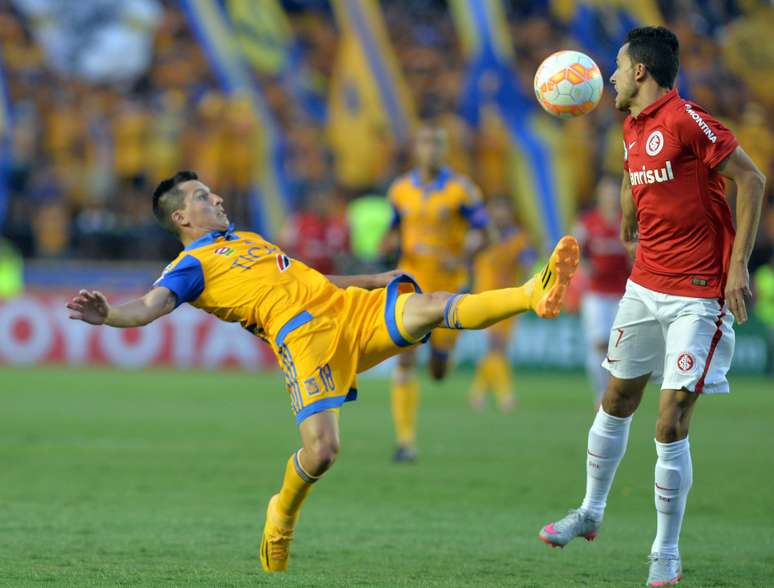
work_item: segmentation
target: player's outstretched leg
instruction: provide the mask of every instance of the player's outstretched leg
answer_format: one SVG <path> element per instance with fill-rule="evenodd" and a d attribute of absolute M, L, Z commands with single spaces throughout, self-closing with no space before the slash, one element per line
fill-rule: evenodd
<path fill-rule="evenodd" d="M 475 294 L 452 294 L 444 292 L 425 294 L 402 294 L 407 297 L 402 316 L 402 323 L 408 335 L 416 341 L 436 327 L 455 329 L 483 329 L 517 314 L 531 310 L 544 319 L 558 316 L 565 293 L 579 263 L 579 245 L 572 236 L 565 236 L 557 244 L 545 268 L 521 286 L 487 291 Z"/>
<path fill-rule="evenodd" d="M 335 411 L 327 411 L 311 415 L 299 425 L 304 446 L 289 459 L 280 491 L 269 500 L 260 548 L 260 559 L 263 570 L 267 572 L 279 572 L 287 570 L 290 548 L 301 507 L 313 485 L 334 462 L 339 448 L 338 415 Z"/>

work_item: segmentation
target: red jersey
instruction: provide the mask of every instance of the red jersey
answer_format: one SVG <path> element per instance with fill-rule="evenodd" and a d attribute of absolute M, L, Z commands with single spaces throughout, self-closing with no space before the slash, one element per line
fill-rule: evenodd
<path fill-rule="evenodd" d="M 595 209 L 585 214 L 581 217 L 579 226 L 576 232 L 584 258 L 588 261 L 589 271 L 589 290 L 598 293 L 623 295 L 629 273 L 629 260 L 628 255 L 620 239 L 620 220 L 612 222 L 607 221 L 599 211 Z"/>
<path fill-rule="evenodd" d="M 639 229 L 639 244 L 631 277 L 634 282 L 653 290 L 668 294 L 704 298 L 722 297 L 734 235 L 731 212 L 724 195 L 724 179 L 715 169 L 739 144 L 731 132 L 694 103 L 683 100 L 674 89 L 640 112 L 638 117 L 627 116 L 624 122 L 625 169 L 629 174 Z"/>

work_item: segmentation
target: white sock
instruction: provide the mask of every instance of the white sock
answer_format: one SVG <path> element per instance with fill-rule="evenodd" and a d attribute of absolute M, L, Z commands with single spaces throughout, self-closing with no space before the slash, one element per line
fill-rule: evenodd
<path fill-rule="evenodd" d="M 605 357 L 605 351 L 594 348 L 587 351 L 586 359 L 586 369 L 587 375 L 592 385 L 595 397 L 595 403 L 600 404 L 607 387 L 610 375 L 608 371 L 601 365 Z"/>
<path fill-rule="evenodd" d="M 595 419 L 588 436 L 586 495 L 580 508 L 595 519 L 601 520 L 603 516 L 607 498 L 618 466 L 626 450 L 628 435 L 632 417 L 622 418 L 608 415 L 601 407 L 596 415 Z"/>
<path fill-rule="evenodd" d="M 657 532 L 651 551 L 666 555 L 679 556 L 678 542 L 688 494 L 692 484 L 692 465 L 688 438 L 672 443 L 660 443 L 656 440 L 656 447 L 658 458 L 655 469 L 655 504 L 657 512 Z"/>

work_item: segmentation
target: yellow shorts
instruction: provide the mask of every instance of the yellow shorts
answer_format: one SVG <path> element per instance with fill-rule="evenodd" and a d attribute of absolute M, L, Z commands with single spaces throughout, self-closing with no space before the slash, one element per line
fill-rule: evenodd
<path fill-rule="evenodd" d="M 359 288 L 345 289 L 344 305 L 333 313 L 315 317 L 305 310 L 289 320 L 281 329 L 272 345 L 284 374 L 293 412 L 297 425 L 313 414 L 341 406 L 346 401 L 356 400 L 357 395 L 356 375 L 420 342 L 410 338 L 402 323 L 403 308 L 407 299 L 414 293 L 421 293 L 420 287 L 409 275 L 399 275 L 384 288 L 369 291 Z"/>

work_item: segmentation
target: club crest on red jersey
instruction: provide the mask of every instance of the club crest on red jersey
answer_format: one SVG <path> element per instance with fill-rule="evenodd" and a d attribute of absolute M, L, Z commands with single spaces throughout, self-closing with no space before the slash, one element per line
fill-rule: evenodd
<path fill-rule="evenodd" d="M 654 156 L 661 152 L 664 145 L 664 139 L 663 135 L 661 131 L 656 130 L 651 133 L 648 138 L 646 142 L 646 153 L 650 156 Z"/>

